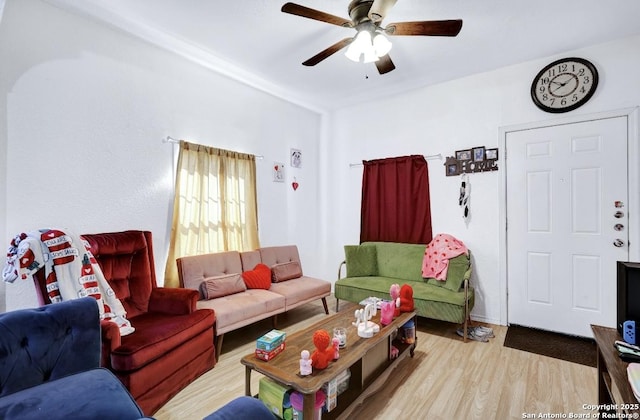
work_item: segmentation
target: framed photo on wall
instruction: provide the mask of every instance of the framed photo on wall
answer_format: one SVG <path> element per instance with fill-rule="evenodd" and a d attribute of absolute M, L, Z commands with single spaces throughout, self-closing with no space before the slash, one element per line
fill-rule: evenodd
<path fill-rule="evenodd" d="M 471 150 L 469 149 L 465 150 L 462 150 L 456 151 L 456 158 L 458 161 L 471 160 L 472 155 L 471 154 Z"/>
<path fill-rule="evenodd" d="M 290 163 L 291 167 L 297 168 L 301 168 L 302 162 L 302 151 L 299 149 L 291 148 L 290 151 Z"/>
<path fill-rule="evenodd" d="M 473 161 L 476 162 L 484 161 L 485 157 L 485 150 L 484 146 L 480 146 L 482 147 L 476 147 L 472 149 L 473 155 Z"/>
<path fill-rule="evenodd" d="M 446 160 L 445 165 L 445 172 L 446 176 L 455 176 L 460 174 L 460 168 L 459 161 L 454 157 L 448 157 Z"/>
<path fill-rule="evenodd" d="M 273 181 L 276 182 L 284 182 L 285 178 L 284 168 L 284 164 L 280 162 L 274 162 L 273 171 Z"/>
<path fill-rule="evenodd" d="M 486 149 L 485 154 L 486 161 L 487 160 L 497 160 L 498 158 L 498 149 L 496 148 L 492 149 Z"/>

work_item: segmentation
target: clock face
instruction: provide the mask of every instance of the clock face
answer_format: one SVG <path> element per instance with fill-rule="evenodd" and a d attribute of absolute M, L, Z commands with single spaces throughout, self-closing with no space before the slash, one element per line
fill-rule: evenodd
<path fill-rule="evenodd" d="M 595 91 L 598 83 L 598 73 L 594 65 L 585 59 L 577 58 L 564 58 L 551 63 L 543 68 L 534 79 L 531 88 L 532 101 L 541 109 L 548 112 L 558 113 L 570 111 L 577 108 L 587 102 Z"/>

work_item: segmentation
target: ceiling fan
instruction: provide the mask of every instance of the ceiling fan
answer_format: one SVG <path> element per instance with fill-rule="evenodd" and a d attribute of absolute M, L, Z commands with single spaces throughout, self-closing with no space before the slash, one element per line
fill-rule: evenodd
<path fill-rule="evenodd" d="M 381 23 L 389 11 L 398 0 L 352 0 L 348 7 L 350 20 L 297 4 L 289 2 L 281 7 L 282 12 L 357 30 L 357 34 L 353 37 L 344 38 L 302 63 L 306 66 L 313 66 L 348 46 L 346 56 L 355 61 L 374 62 L 380 74 L 384 74 L 394 70 L 395 66 L 388 53 L 391 48 L 391 44 L 383 35 L 396 36 L 455 36 L 460 32 L 462 25 L 462 20 L 440 20 L 391 23 L 382 28 Z"/>

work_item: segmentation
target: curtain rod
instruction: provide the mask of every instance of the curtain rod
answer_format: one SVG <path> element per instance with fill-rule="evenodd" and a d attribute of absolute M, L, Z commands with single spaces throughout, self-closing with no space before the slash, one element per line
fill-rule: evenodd
<path fill-rule="evenodd" d="M 442 159 L 442 154 L 438 153 L 440 154 L 430 155 L 424 155 L 424 157 L 427 161 L 428 160 Z M 363 163 L 351 163 L 350 162 L 349 167 L 353 168 L 354 167 L 363 166 Z"/>
<path fill-rule="evenodd" d="M 180 144 L 180 140 L 175 139 L 170 136 L 168 136 L 162 140 L 163 142 L 164 143 Z M 254 155 L 256 159 L 263 159 L 263 156 L 261 155 Z"/>

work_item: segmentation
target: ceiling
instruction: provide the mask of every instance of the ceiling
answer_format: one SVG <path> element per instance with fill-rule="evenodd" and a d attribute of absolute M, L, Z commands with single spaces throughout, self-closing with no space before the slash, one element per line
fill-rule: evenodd
<path fill-rule="evenodd" d="M 355 35 L 355 30 L 283 13 L 279 10 L 286 1 L 262 0 L 82 0 L 44 0 L 54 5 L 104 22 L 243 82 L 293 102 L 318 110 L 329 110 L 432 84 L 454 79 L 633 35 L 640 34 L 640 0 L 535 0 L 399 0 L 383 21 L 383 26 L 393 22 L 424 20 L 463 19 L 461 33 L 456 37 L 390 36 L 393 46 L 390 54 L 396 66 L 395 71 L 379 76 L 374 64 L 353 63 L 340 51 L 313 67 L 301 66 L 302 62 L 343 38 Z M 349 0 L 300 0 L 295 3 L 346 18 Z"/>

